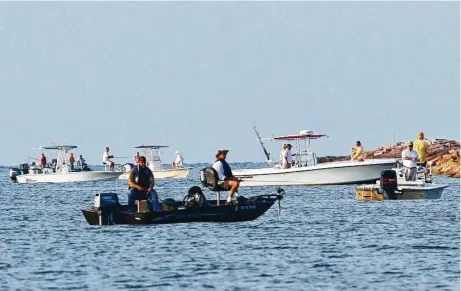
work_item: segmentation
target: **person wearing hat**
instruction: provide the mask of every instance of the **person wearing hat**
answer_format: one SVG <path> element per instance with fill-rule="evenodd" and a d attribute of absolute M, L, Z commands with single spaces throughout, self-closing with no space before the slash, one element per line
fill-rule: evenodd
<path fill-rule="evenodd" d="M 179 151 L 177 151 L 175 152 L 176 156 L 175 160 L 173 162 L 173 168 L 175 168 L 183 166 L 183 163 L 184 159 L 182 155 Z"/>
<path fill-rule="evenodd" d="M 416 181 L 417 167 L 418 153 L 414 150 L 413 149 L 413 141 L 412 143 L 411 141 L 406 144 L 408 148 L 402 151 L 402 155 L 403 165 L 405 169 L 404 175 L 406 181 Z"/>
<path fill-rule="evenodd" d="M 219 149 L 216 154 L 217 160 L 214 162 L 213 167 L 218 173 L 219 180 L 218 184 L 225 190 L 230 190 L 229 195 L 226 202 L 226 205 L 230 205 L 232 202 L 232 198 L 238 199 L 238 195 L 239 181 L 235 176 L 234 178 L 232 171 L 230 167 L 226 161 L 227 154 L 230 150 L 223 149 Z"/>
<path fill-rule="evenodd" d="M 426 159 L 429 146 L 429 143 L 425 140 L 423 132 L 419 132 L 417 135 L 417 139 L 413 143 L 414 149 L 418 154 L 419 160 L 418 158 L 417 166 L 421 166 L 426 168 L 427 163 Z M 425 170 L 424 175 L 425 181 L 427 177 L 427 170 L 426 172 Z"/>

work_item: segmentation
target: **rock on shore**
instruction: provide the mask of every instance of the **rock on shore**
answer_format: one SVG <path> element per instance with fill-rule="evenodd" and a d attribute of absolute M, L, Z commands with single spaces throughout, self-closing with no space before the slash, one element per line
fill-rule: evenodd
<path fill-rule="evenodd" d="M 435 139 L 431 141 L 427 140 L 430 144 L 428 154 L 427 161 L 433 161 L 432 172 L 435 175 L 444 175 L 456 178 L 460 178 L 460 141 L 441 139 Z M 399 143 L 383 146 L 375 150 L 366 150 L 366 159 L 381 158 L 401 158 L 401 153 L 405 148 L 405 142 L 397 142 Z M 351 156 L 328 156 L 324 157 L 319 157 L 318 160 L 319 163 L 329 162 L 345 160 L 349 160 Z"/>

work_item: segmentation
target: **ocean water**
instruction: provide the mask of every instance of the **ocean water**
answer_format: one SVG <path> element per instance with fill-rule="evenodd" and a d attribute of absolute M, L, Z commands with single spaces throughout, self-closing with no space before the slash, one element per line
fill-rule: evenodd
<path fill-rule="evenodd" d="M 411 201 L 356 202 L 353 186 L 287 187 L 280 218 L 275 206 L 255 221 L 237 223 L 196 223 L 153 226 L 88 226 L 80 210 L 92 206 L 95 192 L 114 191 L 120 194 L 121 202 L 126 202 L 126 180 L 81 183 L 21 185 L 10 183 L 8 176 L 8 168 L 0 166 L 0 290 L 192 290 L 455 290 L 460 290 L 460 270 L 459 179 L 436 176 L 433 182 L 450 184 L 439 200 Z M 182 180 L 158 180 L 156 188 L 160 197 L 182 199 L 188 188 L 198 184 L 198 170 L 204 166 L 196 164 L 190 178 Z M 275 192 L 276 187 L 242 188 L 241 193 L 246 196 Z M 256 167 L 256 164 L 234 164 L 233 168 Z M 211 199 L 215 195 L 207 191 L 207 197 Z"/>

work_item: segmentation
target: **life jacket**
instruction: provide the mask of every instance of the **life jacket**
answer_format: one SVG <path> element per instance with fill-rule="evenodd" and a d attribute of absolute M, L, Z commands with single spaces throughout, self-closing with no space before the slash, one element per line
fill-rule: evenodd
<path fill-rule="evenodd" d="M 224 176 L 227 178 L 234 177 L 230 167 L 227 162 L 223 159 L 219 159 L 215 161 L 220 161 L 222 163 L 224 172 Z"/>
<path fill-rule="evenodd" d="M 152 171 L 147 167 L 144 168 L 144 175 L 139 175 L 141 174 L 141 170 L 139 166 L 140 165 L 134 166 L 135 183 L 146 189 L 150 186 L 150 178 L 152 174 Z"/>

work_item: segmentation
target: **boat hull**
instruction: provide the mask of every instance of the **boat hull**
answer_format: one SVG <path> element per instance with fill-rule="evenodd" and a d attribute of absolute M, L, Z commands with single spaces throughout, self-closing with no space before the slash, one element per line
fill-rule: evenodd
<path fill-rule="evenodd" d="M 177 179 L 182 178 L 186 178 L 189 174 L 191 168 L 180 168 L 178 169 L 172 169 L 154 170 L 152 171 L 156 179 L 171 178 Z M 127 180 L 129 176 L 129 172 L 126 172 L 119 176 L 119 179 L 122 179 Z"/>
<path fill-rule="evenodd" d="M 118 172 L 92 171 L 83 171 L 79 172 L 59 173 L 52 173 L 44 174 L 46 173 L 36 174 L 27 174 L 17 175 L 16 178 L 18 183 L 60 183 L 77 182 L 90 181 L 107 180 L 116 179 L 123 173 Z"/>
<path fill-rule="evenodd" d="M 432 185 L 428 186 L 420 186 L 398 187 L 396 192 L 395 199 L 391 200 L 414 200 L 435 199 L 439 199 L 447 185 Z M 375 201 L 390 200 L 384 191 L 382 191 L 378 185 L 363 185 L 355 188 L 356 195 L 356 199 L 360 201 Z"/>
<path fill-rule="evenodd" d="M 314 166 L 285 169 L 270 168 L 260 169 L 238 170 L 234 171 L 234 176 L 242 180 L 239 186 L 275 186 L 298 185 L 329 185 L 352 184 L 370 182 L 380 178 L 381 171 L 395 167 L 398 161 L 394 159 L 385 159 L 381 160 L 368 160 L 364 162 L 339 162 L 319 164 Z"/>
<path fill-rule="evenodd" d="M 131 213 L 126 210 L 126 206 L 121 206 L 121 209 L 104 210 L 100 210 L 93 208 L 86 210 L 82 210 L 84 216 L 89 225 L 123 224 L 131 224 L 135 225 L 144 224 L 165 224 L 176 223 L 199 222 L 234 222 L 254 220 L 266 212 L 276 201 L 281 199 L 280 195 L 272 198 L 267 197 L 255 202 L 255 201 L 239 204 L 230 205 L 228 206 L 224 205 L 225 200 L 220 200 L 220 205 L 216 205 L 216 201 L 210 201 L 208 206 L 190 209 L 182 209 L 167 211 L 159 211 L 142 213 L 138 212 Z"/>

